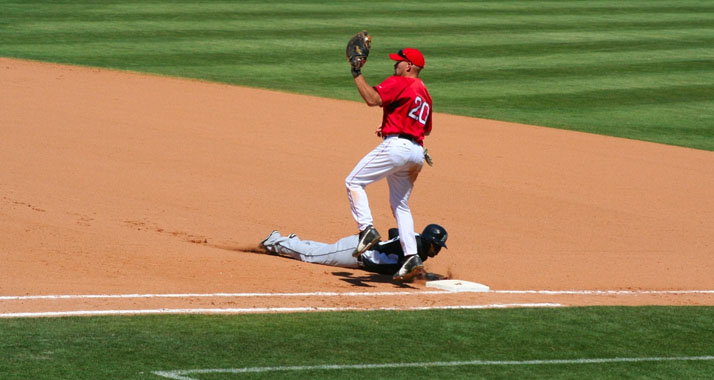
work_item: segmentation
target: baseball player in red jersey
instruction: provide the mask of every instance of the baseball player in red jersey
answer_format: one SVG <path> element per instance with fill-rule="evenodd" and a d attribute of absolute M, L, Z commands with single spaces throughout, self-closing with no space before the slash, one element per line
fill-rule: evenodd
<path fill-rule="evenodd" d="M 394 74 L 375 87 L 370 86 L 362 75 L 360 70 L 353 67 L 352 71 L 356 86 L 364 101 L 370 106 L 381 106 L 383 110 L 383 121 L 376 134 L 383 138 L 382 142 L 359 162 L 345 180 L 352 214 L 359 227 L 359 242 L 353 256 L 358 256 L 373 246 L 381 237 L 373 225 L 373 220 L 365 189 L 367 185 L 386 177 L 388 182 L 391 209 L 396 219 L 399 232 L 400 242 L 406 259 L 400 269 L 393 277 L 398 281 L 408 281 L 423 269 L 423 264 L 417 252 L 413 218 L 408 203 L 411 192 L 418 175 L 422 168 L 424 159 L 423 141 L 425 136 L 430 134 L 432 127 L 432 100 L 419 75 L 425 64 L 424 57 L 418 49 L 406 48 L 388 56 L 395 61 Z"/>

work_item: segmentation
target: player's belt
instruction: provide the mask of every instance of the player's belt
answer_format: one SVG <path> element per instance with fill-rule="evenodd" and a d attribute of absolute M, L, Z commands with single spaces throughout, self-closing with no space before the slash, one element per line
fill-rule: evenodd
<path fill-rule="evenodd" d="M 417 142 L 417 138 L 414 136 L 409 134 L 405 134 L 404 133 L 400 134 L 390 134 L 385 136 L 385 138 L 395 136 L 399 138 L 401 138 L 409 140 L 415 143 Z"/>

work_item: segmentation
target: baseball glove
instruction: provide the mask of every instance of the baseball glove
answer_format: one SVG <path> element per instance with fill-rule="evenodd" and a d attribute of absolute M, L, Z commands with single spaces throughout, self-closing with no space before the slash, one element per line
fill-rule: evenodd
<path fill-rule="evenodd" d="M 433 166 L 433 160 L 431 156 L 428 152 L 428 149 L 424 149 L 424 159 L 429 166 Z"/>
<path fill-rule="evenodd" d="M 361 74 L 360 68 L 365 64 L 369 54 L 371 45 L 371 35 L 370 37 L 365 29 L 362 32 L 358 33 L 349 40 L 346 49 L 346 57 L 352 68 L 353 77 L 356 77 Z"/>

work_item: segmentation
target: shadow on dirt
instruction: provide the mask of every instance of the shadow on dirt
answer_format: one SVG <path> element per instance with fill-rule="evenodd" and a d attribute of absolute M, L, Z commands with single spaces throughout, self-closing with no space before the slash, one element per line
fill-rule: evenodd
<path fill-rule="evenodd" d="M 448 279 L 448 277 L 446 276 L 434 273 L 424 273 L 415 278 L 412 283 L 401 283 L 393 280 L 390 276 L 373 273 L 369 273 L 362 275 L 355 275 L 354 273 L 346 272 L 332 272 L 333 275 L 340 277 L 340 280 L 351 284 L 355 286 L 364 287 L 374 287 L 370 284 L 380 283 L 381 284 L 387 283 L 395 285 L 395 287 L 405 289 L 418 289 L 411 285 L 417 283 L 422 284 L 427 281 L 431 281 Z"/>
<path fill-rule="evenodd" d="M 361 287 L 373 287 L 375 283 L 384 284 L 393 284 L 395 287 L 407 289 L 417 289 L 407 283 L 400 283 L 392 280 L 391 276 L 373 273 L 357 274 L 349 272 L 332 272 L 332 274 L 340 278 L 340 280 L 348 283 L 354 286 Z"/>

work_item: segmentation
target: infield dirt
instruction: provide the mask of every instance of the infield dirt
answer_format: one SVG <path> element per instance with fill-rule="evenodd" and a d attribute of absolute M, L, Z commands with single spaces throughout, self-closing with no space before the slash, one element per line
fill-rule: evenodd
<path fill-rule="evenodd" d="M 380 142 L 373 132 L 381 120 L 381 110 L 358 103 L 182 79 L 0 58 L 0 296 L 75 294 L 299 292 L 354 292 L 427 290 L 423 283 L 396 284 L 387 276 L 304 263 L 256 253 L 256 246 L 273 228 L 305 239 L 331 242 L 355 232 L 343 180 L 358 160 Z M 710 152 L 539 127 L 435 113 L 433 133 L 425 142 L 436 163 L 421 172 L 410 202 L 418 231 L 429 223 L 440 223 L 449 230 L 449 249 L 426 263 L 427 271 L 490 286 L 492 290 L 714 290 L 714 152 Z M 557 302 L 570 305 L 714 304 L 713 293 L 649 294 L 637 292 L 625 295 L 462 294 L 416 297 L 298 297 L 267 300 L 263 298 L 90 300 L 7 300 L 0 302 L 0 312 L 151 307 L 257 307 L 275 305 L 386 307 L 522 302 Z M 377 228 L 383 231 L 396 225 L 388 205 L 386 183 L 377 183 L 367 188 Z M 344 86 L 353 86 L 347 74 Z"/>

